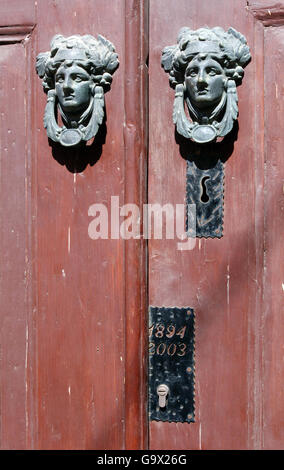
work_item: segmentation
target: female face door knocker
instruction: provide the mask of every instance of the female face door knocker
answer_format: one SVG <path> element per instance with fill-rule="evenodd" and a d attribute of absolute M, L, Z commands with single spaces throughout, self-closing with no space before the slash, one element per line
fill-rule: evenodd
<path fill-rule="evenodd" d="M 199 152 L 204 154 L 208 144 L 213 144 L 230 133 L 238 116 L 238 105 L 237 86 L 241 84 L 244 73 L 244 68 L 249 62 L 251 58 L 250 51 L 244 36 L 232 28 L 225 32 L 220 26 L 210 29 L 206 27 L 194 31 L 184 26 L 179 32 L 177 45 L 166 47 L 162 53 L 162 65 L 164 69 L 170 76 L 170 83 L 175 89 L 175 95 L 173 111 L 173 121 L 176 126 L 177 133 L 199 146 Z M 221 237 L 223 228 L 223 163 L 219 160 L 214 168 L 202 170 L 192 162 L 187 161 L 187 204 L 196 204 L 196 237 Z M 208 190 L 205 200 L 202 196 L 205 185 Z M 184 102 L 187 106 L 189 119 L 186 114 Z"/>
<path fill-rule="evenodd" d="M 251 56 L 245 37 L 232 28 L 225 32 L 222 28 L 218 27 L 212 29 L 203 28 L 193 31 L 185 27 L 179 33 L 177 45 L 166 47 L 162 54 L 162 64 L 166 72 L 170 73 L 170 83 L 176 90 L 174 105 L 173 119 L 179 134 L 200 144 L 215 141 L 217 137 L 223 137 L 230 132 L 238 115 L 238 100 L 236 87 L 241 84 L 244 73 L 244 68 L 250 60 Z M 187 118 L 184 108 L 184 101 L 186 101 L 191 121 Z"/>
<path fill-rule="evenodd" d="M 41 53 L 37 56 L 36 67 L 37 73 L 42 80 L 43 88 L 47 95 L 47 101 L 44 118 L 44 124 L 48 136 L 52 141 L 57 142 L 66 147 L 76 146 L 81 143 L 85 143 L 96 135 L 104 117 L 104 92 L 109 89 L 112 81 L 112 76 L 119 64 L 115 49 L 111 42 L 99 35 L 97 39 L 90 35 L 81 36 L 76 35 L 65 38 L 61 35 L 55 35 L 51 42 L 51 50 L 45 53 Z M 63 126 L 59 125 L 57 119 L 57 109 L 62 119 Z"/>

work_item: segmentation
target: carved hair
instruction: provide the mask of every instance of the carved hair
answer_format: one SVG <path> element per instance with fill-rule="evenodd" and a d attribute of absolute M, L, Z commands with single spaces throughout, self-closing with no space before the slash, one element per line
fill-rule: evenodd
<path fill-rule="evenodd" d="M 68 60 L 68 51 L 72 50 L 79 50 L 82 57 L 73 58 L 69 59 L 84 68 L 90 75 L 95 85 L 99 85 L 103 87 L 105 91 L 109 88 L 112 81 L 112 75 L 119 65 L 118 56 L 112 43 L 99 34 L 97 38 L 90 35 L 79 36 L 75 35 L 69 37 L 65 37 L 61 35 L 57 35 L 52 38 L 50 52 L 41 53 L 37 56 L 36 67 L 37 72 L 41 79 L 45 93 L 55 88 L 55 76 L 56 72 L 61 65 Z M 66 56 L 64 59 L 64 51 L 66 51 Z"/>
<path fill-rule="evenodd" d="M 203 45 L 207 42 L 215 45 L 216 52 L 208 52 L 223 68 L 226 76 L 235 81 L 236 85 L 240 85 L 244 74 L 244 68 L 249 62 L 251 58 L 250 51 L 245 38 L 242 34 L 230 27 L 226 33 L 221 27 L 216 27 L 211 29 L 204 27 L 197 30 L 190 30 L 187 26 L 180 30 L 178 37 L 178 44 L 174 46 L 169 46 L 164 49 L 162 56 L 162 65 L 166 72 L 170 73 L 170 84 L 174 87 L 178 84 L 183 83 L 186 68 L 193 58 L 199 53 L 198 48 L 201 50 Z"/>

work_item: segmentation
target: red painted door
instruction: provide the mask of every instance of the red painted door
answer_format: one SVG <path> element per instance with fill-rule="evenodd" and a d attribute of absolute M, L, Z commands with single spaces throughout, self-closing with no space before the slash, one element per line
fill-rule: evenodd
<path fill-rule="evenodd" d="M 282 232 L 284 228 L 283 213 L 283 108 L 284 2 L 233 0 L 153 0 L 142 2 L 131 0 L 2 0 L 0 6 L 0 102 L 1 116 L 0 139 L 0 258 L 0 445 L 2 449 L 274 449 L 283 448 L 284 406 L 282 380 L 283 372 L 283 305 L 284 285 Z M 239 90 L 239 133 L 233 151 L 225 165 L 224 234 L 221 239 L 197 239 L 194 250 L 177 251 L 177 240 L 149 239 L 147 251 L 143 238 L 125 240 L 121 237 L 93 240 L 87 231 L 90 223 L 89 208 L 95 203 L 104 204 L 110 211 L 112 195 L 119 197 L 119 205 L 135 204 L 142 210 L 143 203 L 181 204 L 185 202 L 186 161 L 181 156 L 172 121 L 173 92 L 161 64 L 161 53 L 165 46 L 175 44 L 178 31 L 184 26 L 196 29 L 205 25 L 235 28 L 246 36 L 253 60 L 247 67 L 243 83 Z M 111 90 L 106 94 L 107 132 L 100 153 L 80 168 L 69 167 L 61 154 L 53 155 L 42 123 L 46 99 L 34 68 L 37 54 L 48 50 L 51 38 L 57 34 L 103 34 L 115 45 L 121 65 L 114 75 Z M 177 307 L 189 306 L 195 310 L 195 423 L 147 422 L 146 404 L 147 324 L 147 305 Z M 136 218 L 142 231 L 142 219 Z"/>
<path fill-rule="evenodd" d="M 144 40 L 141 33 L 143 6 L 133 1 L 87 0 L 3 0 L 0 4 L 1 184 L 1 275 L 0 279 L 1 339 L 1 409 L 0 444 L 3 449 L 116 449 L 144 447 L 145 400 L 140 395 L 145 387 L 144 372 L 141 362 L 142 340 L 141 332 L 142 315 L 145 310 L 143 243 L 135 240 L 126 243 L 123 239 L 93 240 L 87 232 L 92 218 L 88 209 L 95 203 L 102 203 L 109 209 L 112 195 L 118 197 L 121 206 L 128 201 L 139 205 L 143 183 L 144 133 L 143 120 L 145 102 L 142 85 L 145 73 Z M 100 153 L 77 167 L 64 160 L 62 152 L 54 156 L 42 123 L 47 96 L 43 93 L 41 82 L 35 72 L 36 54 L 50 50 L 50 42 L 55 33 L 67 36 L 75 34 L 101 34 L 114 44 L 121 64 L 115 74 L 111 90 L 106 96 L 107 132 Z"/>
<path fill-rule="evenodd" d="M 283 2 L 232 0 L 182 0 L 175 2 L 164 0 L 150 0 L 149 87 L 149 203 L 172 204 L 184 204 L 185 198 L 186 164 L 175 138 L 172 114 L 174 91 L 169 87 L 168 76 L 161 67 L 161 52 L 166 46 L 176 44 L 177 33 L 184 26 L 197 29 L 205 25 L 211 27 L 220 26 L 226 30 L 231 26 L 246 36 L 253 60 L 246 68 L 243 83 L 238 89 L 239 103 L 239 130 L 232 154 L 225 164 L 224 233 L 221 239 L 197 239 L 194 250 L 177 251 L 177 240 L 149 240 L 149 304 L 156 306 L 191 306 L 195 311 L 195 423 L 167 423 L 154 421 L 150 423 L 150 448 L 155 449 L 280 449 L 284 447 L 283 344 L 283 320 L 284 279 L 282 234 L 284 227 L 283 207 L 284 202 L 283 185 L 284 175 L 283 152 L 283 59 L 284 55 Z"/>

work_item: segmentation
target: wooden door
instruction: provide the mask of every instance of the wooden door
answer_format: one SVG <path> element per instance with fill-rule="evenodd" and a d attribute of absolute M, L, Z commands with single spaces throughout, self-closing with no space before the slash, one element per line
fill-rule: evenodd
<path fill-rule="evenodd" d="M 175 2 L 168 0 L 150 0 L 149 86 L 149 203 L 180 204 L 185 203 L 186 160 L 182 158 L 172 122 L 173 91 L 168 85 L 168 76 L 161 67 L 161 52 L 165 46 L 176 44 L 177 33 L 184 25 L 194 29 L 204 26 L 220 26 L 227 30 L 231 26 L 245 35 L 251 50 L 252 60 L 246 69 L 243 84 L 238 88 L 239 102 L 239 130 L 232 154 L 225 164 L 224 233 L 221 239 L 197 239 L 194 250 L 177 251 L 177 240 L 149 240 L 149 304 L 155 306 L 189 306 L 195 309 L 195 423 L 170 423 L 158 421 L 150 421 L 150 449 L 282 449 L 284 440 L 283 359 L 283 282 L 284 276 L 282 235 L 284 227 L 283 206 L 284 202 L 283 189 L 284 172 L 283 155 L 283 108 L 284 2 L 233 0 L 182 0 Z"/>
<path fill-rule="evenodd" d="M 1 337 L 1 409 L 0 444 L 2 449 L 118 449 L 143 447 L 145 443 L 145 383 L 142 353 L 145 349 L 143 332 L 145 305 L 145 286 L 143 241 L 115 239 L 91 239 L 87 233 L 90 222 L 89 207 L 99 202 L 110 208 L 111 196 L 118 196 L 120 205 L 130 202 L 140 205 L 144 180 L 145 130 L 143 126 L 146 99 L 143 94 L 145 69 L 143 28 L 144 8 L 140 2 L 113 0 L 4 0 L 0 2 L 1 161 L 1 275 L 0 279 Z M 50 41 L 55 34 L 67 35 L 80 34 L 103 35 L 114 44 L 121 64 L 115 74 L 111 90 L 106 96 L 107 128 L 100 150 L 93 153 L 88 161 L 71 162 L 60 152 L 53 155 L 43 124 L 46 97 L 42 90 L 41 82 L 35 72 L 36 54 L 50 50 Z"/>
<path fill-rule="evenodd" d="M 133 0 L 2 0 L 0 6 L 0 106 L 1 110 L 0 235 L 1 264 L 0 271 L 0 444 L 2 449 L 182 449 L 283 449 L 283 327 L 282 323 L 284 282 L 282 234 L 283 230 L 283 102 L 284 2 L 233 0 L 153 0 L 140 2 Z M 149 239 L 147 252 L 143 238 L 125 240 L 120 237 L 94 240 L 88 236 L 89 208 L 95 203 L 102 203 L 110 210 L 112 196 L 119 196 L 119 206 L 130 203 L 142 208 L 142 203 L 181 204 L 185 202 L 186 160 L 182 158 L 172 122 L 173 91 L 161 66 L 161 53 L 165 46 L 175 44 L 178 31 L 183 25 L 196 29 L 204 25 L 233 27 L 245 35 L 251 50 L 252 61 L 246 69 L 243 83 L 239 90 L 239 133 L 232 152 L 225 165 L 224 234 L 221 239 L 197 239 L 194 250 L 177 251 L 177 240 Z M 110 91 L 106 96 L 106 132 L 99 151 L 80 166 L 69 165 L 62 153 L 52 154 L 43 125 L 43 116 L 46 99 L 34 69 L 37 54 L 48 50 L 51 38 L 56 34 L 103 34 L 116 46 L 120 63 Z M 195 310 L 195 423 L 147 422 L 146 404 L 147 324 L 147 305 L 177 307 L 189 306 Z M 145 174 L 148 153 L 148 180 Z"/>

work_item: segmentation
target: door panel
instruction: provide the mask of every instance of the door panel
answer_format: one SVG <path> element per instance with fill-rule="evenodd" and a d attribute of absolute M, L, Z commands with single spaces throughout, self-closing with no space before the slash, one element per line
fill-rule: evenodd
<path fill-rule="evenodd" d="M 180 204 L 185 203 L 186 160 L 182 158 L 175 136 L 172 115 L 174 92 L 168 84 L 168 76 L 161 67 L 161 52 L 165 46 L 175 44 L 178 31 L 184 26 L 196 29 L 205 25 L 211 27 L 220 26 L 227 30 L 231 26 L 245 35 L 251 50 L 252 62 L 247 66 L 242 86 L 238 87 L 239 105 L 239 130 L 232 154 L 225 164 L 224 234 L 222 239 L 198 239 L 194 249 L 189 251 L 177 251 L 177 240 L 149 240 L 149 304 L 155 306 L 189 306 L 195 309 L 195 424 L 150 422 L 150 449 L 238 449 L 283 448 L 283 403 L 280 377 L 283 372 L 283 327 L 281 320 L 283 309 L 283 257 L 280 236 L 283 219 L 283 165 L 280 161 L 283 136 L 281 82 L 284 46 L 283 37 L 283 4 L 267 8 L 267 2 L 250 3 L 245 1 L 180 1 L 177 5 L 170 1 L 150 0 L 149 115 L 149 203 Z"/>
<path fill-rule="evenodd" d="M 27 324 L 30 305 L 29 274 L 26 258 L 26 248 L 28 248 L 27 231 L 27 220 L 29 216 L 27 212 L 28 198 L 25 176 L 29 173 L 27 154 L 20 149 L 25 149 L 27 122 L 23 113 L 15 113 L 15 109 L 24 110 L 24 99 L 26 92 L 26 82 L 30 83 L 26 67 L 25 51 L 20 41 L 13 44 L 1 44 L 0 72 L 1 90 L 1 181 L 0 186 L 1 200 L 1 321 L 1 416 L 2 444 L 4 448 L 17 437 L 19 447 L 25 447 L 25 438 L 27 403 L 24 389 L 26 381 L 27 337 L 28 333 Z M 5 101 L 5 96 L 9 96 L 9 107 Z M 18 70 L 22 70 L 21 75 L 14 72 Z M 24 36 L 29 33 L 26 29 Z"/>
<path fill-rule="evenodd" d="M 284 399 L 282 383 L 284 370 L 283 357 L 283 336 L 284 332 L 282 318 L 283 314 L 284 276 L 283 264 L 284 252 L 281 236 L 284 228 L 284 191 L 283 184 L 284 180 L 283 161 L 282 155 L 283 149 L 283 135 L 284 129 L 282 118 L 284 109 L 283 96 L 283 83 L 281 79 L 284 71 L 283 61 L 284 57 L 284 28 L 283 23 L 272 28 L 266 27 L 264 31 L 264 45 L 265 69 L 264 78 L 265 100 L 264 116 L 265 120 L 265 187 L 264 216 L 265 220 L 264 263 L 263 330 L 263 386 L 264 390 L 263 405 L 263 441 L 266 448 L 272 449 L 283 448 L 284 430 Z"/>
<path fill-rule="evenodd" d="M 144 281 L 143 242 L 133 241 L 126 247 L 123 239 L 92 240 L 87 233 L 91 219 L 87 212 L 93 203 L 103 203 L 110 210 L 111 196 L 118 196 L 122 206 L 128 198 L 139 206 L 143 182 L 144 128 L 145 100 L 142 96 L 144 67 L 143 6 L 131 1 L 26 1 L 1 1 L 0 10 L 1 22 L 0 54 L 1 72 L 1 260 L 1 447 L 5 449 L 21 448 L 46 449 L 118 449 L 143 447 L 145 414 L 143 367 L 140 363 L 144 336 L 140 334 L 145 302 Z M 115 74 L 111 90 L 106 96 L 107 130 L 100 155 L 93 155 L 89 164 L 75 167 L 59 153 L 55 154 L 49 144 L 43 124 L 46 97 L 35 71 L 36 54 L 49 50 L 50 40 L 57 33 L 67 36 L 74 34 L 102 34 L 114 44 L 121 64 Z M 135 87 L 136 98 L 143 106 L 134 109 L 131 101 Z M 133 49 L 140 51 L 131 63 L 124 58 L 133 56 Z M 133 364 L 132 355 L 137 359 Z"/>
<path fill-rule="evenodd" d="M 284 3 L 250 2 L 243 0 L 186 0 L 174 1 L 98 0 L 2 0 L 0 7 L 0 107 L 1 111 L 0 170 L 0 257 L 0 341 L 0 445 L 3 449 L 138 449 L 208 449 L 283 449 L 284 409 L 281 382 L 283 372 L 283 247 L 280 240 L 283 229 L 283 96 Z M 148 253 L 143 239 L 111 239 L 109 218 L 109 239 L 92 240 L 87 234 L 91 219 L 87 211 L 93 203 L 104 203 L 110 214 L 111 196 L 119 196 L 119 205 L 136 203 L 141 213 L 143 203 L 181 204 L 185 202 L 186 160 L 182 157 L 172 122 L 173 91 L 161 66 L 161 52 L 166 45 L 175 44 L 180 27 L 198 28 L 204 25 L 232 27 L 246 35 L 253 61 L 247 66 L 242 86 L 238 88 L 239 104 L 239 133 L 225 167 L 224 234 L 221 239 L 199 239 L 190 251 L 177 251 L 177 239 L 148 239 Z M 110 92 L 106 94 L 106 133 L 101 148 L 88 163 L 76 168 L 49 146 L 43 122 L 46 97 L 34 69 L 37 54 L 48 50 L 51 38 L 57 34 L 103 34 L 115 45 L 120 61 Z M 192 307 L 195 311 L 195 423 L 150 422 L 147 442 L 146 371 L 147 351 L 145 330 L 148 305 L 171 307 Z M 147 152 L 149 156 L 147 180 L 146 169 Z M 142 217 L 138 223 L 143 234 Z"/>

